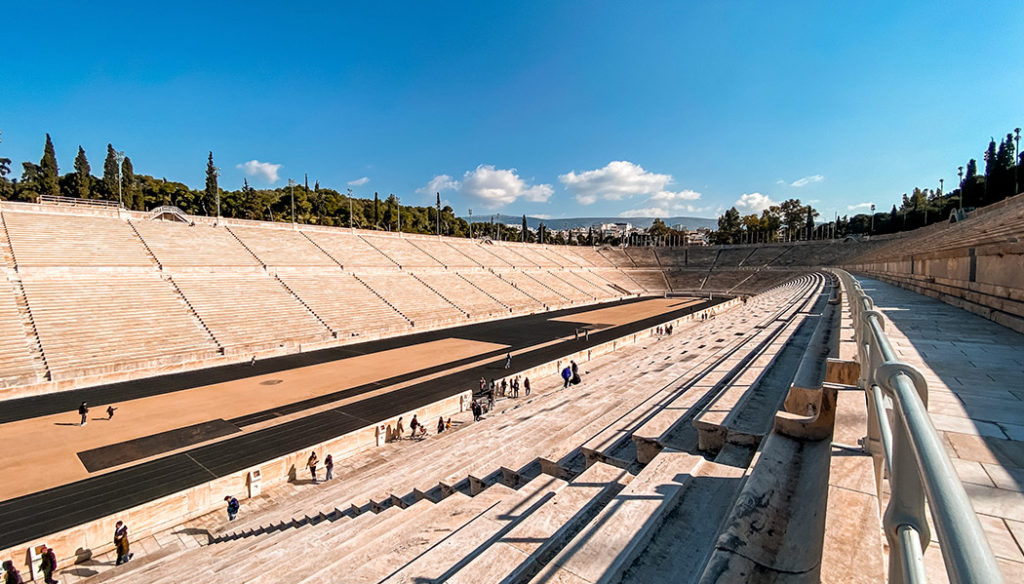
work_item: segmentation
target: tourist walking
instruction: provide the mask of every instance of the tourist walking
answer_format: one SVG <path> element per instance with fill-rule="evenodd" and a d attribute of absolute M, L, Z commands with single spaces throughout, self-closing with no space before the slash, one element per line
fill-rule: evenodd
<path fill-rule="evenodd" d="M 328 454 L 324 461 L 325 471 L 325 482 L 331 480 L 333 476 L 333 468 L 334 464 L 332 455 Z"/>
<path fill-rule="evenodd" d="M 10 560 L 5 560 L 2 565 L 3 565 L 5 579 L 4 580 L 4 584 L 25 584 L 18 570 L 14 566 L 13 562 Z"/>
<path fill-rule="evenodd" d="M 479 421 L 481 417 L 482 413 L 482 408 L 477 400 L 473 400 L 471 406 L 471 410 L 474 417 L 474 421 Z"/>
<path fill-rule="evenodd" d="M 569 386 L 572 375 L 571 368 L 567 365 L 561 372 L 561 376 L 563 379 L 563 388 L 567 388 Z"/>
<path fill-rule="evenodd" d="M 80 426 L 86 425 L 87 421 L 87 417 L 89 410 L 88 405 L 87 407 L 87 402 L 83 401 L 79 407 L 78 412 L 80 415 Z"/>
<path fill-rule="evenodd" d="M 574 385 L 578 384 L 582 381 L 578 373 L 578 366 L 574 361 L 570 361 L 570 366 L 572 374 L 571 383 Z"/>
<path fill-rule="evenodd" d="M 310 454 L 307 462 L 307 466 L 309 469 L 312 479 L 312 481 L 315 485 L 318 481 L 316 474 L 317 467 L 318 463 L 318 459 L 315 451 Z"/>
<path fill-rule="evenodd" d="M 511 366 L 511 354 L 509 351 L 506 356 L 505 366 L 503 367 L 508 370 Z"/>
<path fill-rule="evenodd" d="M 437 427 L 437 433 L 440 434 L 444 432 L 445 428 L 445 422 L 443 416 L 439 418 L 439 419 Z"/>
<path fill-rule="evenodd" d="M 416 413 L 414 414 L 410 423 L 411 439 L 416 437 L 416 434 L 420 424 L 418 421 Z"/>
<path fill-rule="evenodd" d="M 394 439 L 401 440 L 404 433 L 403 418 L 400 416 L 397 421 L 395 430 Z"/>
<path fill-rule="evenodd" d="M 111 420 L 117 408 L 116 408 L 111 405 L 109 405 L 106 411 L 106 412 L 108 416 L 108 420 Z"/>
<path fill-rule="evenodd" d="M 57 559 L 53 549 L 47 546 L 43 546 L 41 560 L 40 568 L 43 573 L 44 579 L 44 584 L 58 584 L 57 580 L 52 577 L 57 568 Z"/>
<path fill-rule="evenodd" d="M 240 505 L 237 499 L 229 495 L 224 498 L 227 503 L 227 512 L 229 521 L 233 521 L 238 513 L 240 508 Z"/>
<path fill-rule="evenodd" d="M 529 397 L 531 389 L 530 386 L 530 382 L 528 377 L 524 378 L 523 386 L 525 393 L 525 397 Z"/>
<path fill-rule="evenodd" d="M 507 391 L 508 389 L 508 383 L 506 379 L 501 380 L 501 394 L 503 397 L 509 395 Z"/>
<path fill-rule="evenodd" d="M 115 548 L 117 557 L 115 565 L 119 565 L 128 562 L 134 555 L 130 551 L 130 545 L 127 525 L 120 520 L 116 522 L 113 541 Z"/>

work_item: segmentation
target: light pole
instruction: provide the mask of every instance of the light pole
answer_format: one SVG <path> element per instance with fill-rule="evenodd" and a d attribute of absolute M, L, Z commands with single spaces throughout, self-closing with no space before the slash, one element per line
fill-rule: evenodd
<path fill-rule="evenodd" d="M 963 176 L 963 166 L 958 166 L 958 173 L 960 181 L 960 210 L 963 211 L 963 204 L 965 196 L 965 186 Z"/>
<path fill-rule="evenodd" d="M 353 226 L 352 207 L 352 188 L 347 189 L 348 194 L 349 212 L 349 216 L 350 230 Z"/>
<path fill-rule="evenodd" d="M 219 178 L 221 170 L 220 167 L 214 167 L 214 176 L 216 180 L 216 214 L 215 225 L 219 225 L 220 211 L 220 195 Z"/>
<path fill-rule="evenodd" d="M 293 225 L 295 224 L 295 218 L 294 195 L 294 191 L 295 181 L 289 177 L 288 181 L 288 185 L 290 189 L 291 216 Z"/>
<path fill-rule="evenodd" d="M 1014 128 L 1016 146 L 1015 151 L 1017 160 L 1015 160 L 1015 184 L 1014 195 L 1019 194 L 1019 171 L 1021 156 L 1019 143 L 1020 139 L 1021 127 Z"/>
<path fill-rule="evenodd" d="M 123 163 L 125 156 L 124 151 L 115 151 L 115 157 L 118 165 L 119 191 L 119 204 L 122 209 L 123 207 L 122 186 L 123 178 L 122 171 Z"/>

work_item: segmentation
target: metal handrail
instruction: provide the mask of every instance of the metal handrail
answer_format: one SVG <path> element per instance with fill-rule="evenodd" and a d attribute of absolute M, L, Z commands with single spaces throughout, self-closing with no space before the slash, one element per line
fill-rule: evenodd
<path fill-rule="evenodd" d="M 50 195 L 39 195 L 35 201 L 40 204 L 52 204 L 78 206 L 85 206 L 111 208 L 124 208 L 118 201 L 111 201 L 100 199 L 87 199 Z"/>
<path fill-rule="evenodd" d="M 1003 581 L 993 554 L 972 506 L 927 412 L 927 383 L 919 371 L 910 364 L 899 361 L 884 331 L 883 315 L 874 309 L 873 301 L 849 273 L 838 269 L 831 269 L 841 280 L 846 291 L 854 327 L 861 373 L 857 384 L 866 391 L 869 420 L 866 446 L 876 460 L 876 473 L 881 481 L 880 465 L 885 464 L 890 484 L 890 498 L 883 517 L 883 525 L 890 547 L 889 580 L 893 583 L 925 583 L 923 553 L 931 539 L 925 508 L 926 501 L 942 547 L 942 556 L 950 582 L 997 584 Z"/>

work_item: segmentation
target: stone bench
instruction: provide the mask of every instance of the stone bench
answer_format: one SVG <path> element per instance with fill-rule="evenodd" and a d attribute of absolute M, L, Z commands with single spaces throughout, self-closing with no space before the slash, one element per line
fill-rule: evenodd
<path fill-rule="evenodd" d="M 614 581 L 635 555 L 644 548 L 648 540 L 680 496 L 687 484 L 705 461 L 702 457 L 666 449 L 645 468 L 590 522 L 566 546 L 531 582 L 599 582 Z"/>

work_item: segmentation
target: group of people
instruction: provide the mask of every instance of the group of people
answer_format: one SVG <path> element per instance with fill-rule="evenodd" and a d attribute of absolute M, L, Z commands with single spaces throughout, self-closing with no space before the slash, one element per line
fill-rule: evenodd
<path fill-rule="evenodd" d="M 420 438 L 424 438 L 428 432 L 427 427 L 419 421 L 415 413 L 410 422 L 410 439 Z M 404 431 L 403 417 L 401 415 L 396 422 L 394 432 L 391 439 L 395 440 L 399 440 L 403 439 Z M 436 427 L 438 434 L 451 429 L 452 422 L 450 416 L 446 421 L 442 415 L 438 420 Z"/>
<path fill-rule="evenodd" d="M 40 557 L 40 569 L 43 574 L 45 584 L 58 584 L 58 581 L 52 578 L 57 568 L 57 559 L 53 549 L 45 545 L 39 547 Z M 24 584 L 24 580 L 19 571 L 11 560 L 7 560 L 2 563 L 4 577 L 3 584 Z"/>
<path fill-rule="evenodd" d="M 307 467 L 309 470 L 313 484 L 317 484 L 319 481 L 317 475 L 317 467 L 319 463 L 319 460 L 314 450 L 310 455 L 307 461 Z M 326 470 L 324 481 L 328 481 L 332 479 L 333 475 L 333 470 L 334 464 L 332 455 L 329 453 L 324 461 L 324 465 Z"/>
<path fill-rule="evenodd" d="M 658 326 L 656 329 L 656 333 L 658 336 L 667 335 L 671 335 L 673 331 L 673 325 L 665 325 L 663 326 Z"/>
<path fill-rule="evenodd" d="M 493 405 L 495 394 L 503 397 L 518 398 L 521 388 L 527 397 L 530 395 L 531 387 L 529 377 L 516 375 L 510 382 L 508 378 L 504 378 L 499 382 L 492 378 L 489 382 L 483 376 L 480 380 L 480 393 L 484 394 L 488 397 L 488 401 Z"/>
<path fill-rule="evenodd" d="M 563 380 L 563 388 L 567 388 L 570 385 L 575 385 L 580 383 L 581 381 L 578 370 L 578 365 L 571 359 L 569 364 L 561 370 L 561 376 Z"/>
<path fill-rule="evenodd" d="M 87 402 L 83 401 L 80 405 L 78 412 L 80 416 L 80 422 L 79 426 L 83 426 L 87 424 L 87 417 L 90 410 L 88 406 Z M 112 419 L 116 408 L 110 404 L 106 410 L 108 420 Z"/>

